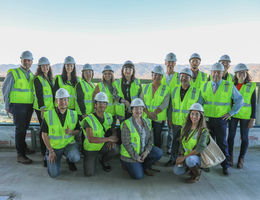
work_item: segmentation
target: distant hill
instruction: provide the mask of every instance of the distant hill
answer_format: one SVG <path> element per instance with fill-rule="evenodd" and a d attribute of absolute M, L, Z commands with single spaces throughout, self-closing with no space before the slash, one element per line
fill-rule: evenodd
<path fill-rule="evenodd" d="M 135 63 L 136 71 L 136 77 L 143 79 L 150 79 L 151 77 L 151 70 L 152 70 L 154 66 L 159 65 L 156 63 L 152 63 L 142 62 L 140 63 Z M 102 70 L 105 65 L 109 65 L 114 69 L 115 73 L 115 78 L 117 78 L 121 77 L 121 70 L 122 64 L 101 63 L 103 64 L 91 64 L 94 69 L 95 74 L 94 75 L 95 78 L 100 78 L 102 74 Z M 246 64 L 249 68 L 250 73 L 254 81 L 259 82 L 260 82 L 260 64 Z M 0 77 L 4 77 L 9 69 L 19 67 L 19 65 L 9 64 L 1 64 L 0 67 Z M 59 63 L 51 66 L 53 71 L 53 75 L 61 74 L 62 70 L 63 64 Z M 200 70 L 210 73 L 210 66 L 212 65 L 200 65 Z M 77 71 L 77 75 L 81 77 L 81 72 L 83 65 L 77 65 L 76 69 Z M 180 69 L 189 65 L 177 65 L 175 69 L 179 73 Z M 36 71 L 37 65 L 33 64 L 32 68 L 31 66 L 31 70 L 33 73 Z M 232 74 L 234 70 L 234 65 L 231 65 L 230 70 Z M 161 64 L 161 65 L 165 67 L 165 66 Z"/>

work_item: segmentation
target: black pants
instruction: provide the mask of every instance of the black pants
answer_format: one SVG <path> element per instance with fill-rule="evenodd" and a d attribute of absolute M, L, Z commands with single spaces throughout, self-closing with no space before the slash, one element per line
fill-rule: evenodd
<path fill-rule="evenodd" d="M 164 121 L 162 122 L 158 122 L 152 121 L 152 125 L 154 138 L 154 145 L 160 148 L 161 148 L 162 144 L 162 134 L 161 134 L 164 123 Z"/>
<path fill-rule="evenodd" d="M 37 110 L 35 110 L 38 120 L 40 124 L 39 137 L 41 152 L 41 153 L 44 157 L 46 153 L 46 147 L 42 138 L 42 124 L 41 111 Z"/>
<path fill-rule="evenodd" d="M 176 161 L 176 160 L 178 156 L 180 144 L 180 139 L 182 126 L 177 125 L 173 125 L 173 129 L 172 127 L 173 132 L 173 136 L 172 149 L 171 153 L 170 160 L 175 161 Z"/>
<path fill-rule="evenodd" d="M 15 138 L 16 148 L 18 155 L 22 155 L 25 156 L 25 154 L 27 146 L 25 141 L 26 133 L 26 132 L 29 127 L 33 111 L 33 105 L 31 104 L 25 104 L 11 103 L 10 106 L 10 111 L 13 115 L 13 121 L 15 125 Z"/>

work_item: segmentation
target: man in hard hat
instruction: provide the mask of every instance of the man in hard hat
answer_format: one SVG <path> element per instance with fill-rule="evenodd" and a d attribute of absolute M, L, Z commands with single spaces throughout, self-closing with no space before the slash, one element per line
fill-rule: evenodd
<path fill-rule="evenodd" d="M 166 55 L 165 62 L 166 68 L 166 72 L 163 76 L 162 80 L 162 84 L 166 84 L 170 89 L 170 90 L 174 88 L 178 85 L 180 84 L 180 78 L 178 73 L 174 71 L 174 66 L 175 68 L 177 59 L 175 54 L 173 53 L 169 53 Z M 168 132 L 167 147 L 167 153 L 169 154 L 171 153 L 173 137 L 173 133 L 170 121 L 168 119 L 169 119 L 171 114 L 168 109 L 167 116 Z"/>
<path fill-rule="evenodd" d="M 86 176 L 93 176 L 95 173 L 96 161 L 100 153 L 102 156 L 99 161 L 104 171 L 109 172 L 111 171 L 111 167 L 108 162 L 111 158 L 119 153 L 119 147 L 116 143 L 118 140 L 115 129 L 112 127 L 113 121 L 113 116 L 109 113 L 105 112 L 108 102 L 108 97 L 103 91 L 95 95 L 94 101 L 95 113 L 91 114 L 86 117 L 81 121 L 81 125 L 85 138 L 83 148 L 84 146 L 84 164 L 83 162 L 84 174 Z"/>
<path fill-rule="evenodd" d="M 55 97 L 57 105 L 57 108 L 51 110 L 44 113 L 44 119 L 42 125 L 42 137 L 47 149 L 46 156 L 48 172 L 49 176 L 53 178 L 57 177 L 60 173 L 60 169 L 61 159 L 64 154 L 67 158 L 67 161 L 69 165 L 69 168 L 72 172 L 77 170 L 75 163 L 80 160 L 80 154 L 78 150 L 77 145 L 75 141 L 75 136 L 79 134 L 80 130 L 80 127 L 77 112 L 69 109 L 68 108 L 69 99 L 70 95 L 66 89 L 61 88 L 56 91 Z"/>
<path fill-rule="evenodd" d="M 32 153 L 32 150 L 28 149 L 25 140 L 26 135 L 26 131 L 29 127 L 30 122 L 33 111 L 33 75 L 29 68 L 32 66 L 33 60 L 33 54 L 29 51 L 24 51 L 20 57 L 21 61 L 21 65 L 19 68 L 11 69 L 8 71 L 7 75 L 3 84 L 3 89 L 2 89 L 5 105 L 5 109 L 7 113 L 13 114 L 13 119 L 15 126 L 15 141 L 17 153 L 17 162 L 24 164 L 31 164 L 32 160 L 27 157 L 26 154 Z"/>
<path fill-rule="evenodd" d="M 169 103 L 169 87 L 166 85 L 161 83 L 162 78 L 164 74 L 164 70 L 163 70 L 162 66 L 158 65 L 153 68 L 152 73 L 152 83 L 146 84 L 143 86 L 143 90 L 140 96 L 140 97 L 144 102 L 146 106 L 144 110 L 144 116 L 149 118 L 152 120 L 152 124 L 154 137 L 154 145 L 160 148 L 161 148 L 162 143 L 162 139 L 161 134 L 164 123 L 167 117 L 167 110 Z"/>
<path fill-rule="evenodd" d="M 184 125 L 186 121 L 186 118 L 189 112 L 190 106 L 197 102 L 201 103 L 200 89 L 195 87 L 193 87 L 195 86 L 190 84 L 192 76 L 192 70 L 186 67 L 182 69 L 180 73 L 180 77 L 181 85 L 175 87 L 170 94 L 171 95 L 171 99 L 169 112 L 173 114 L 171 116 L 170 118 L 171 122 L 170 122 L 173 129 L 174 136 L 173 138 L 171 156 L 169 160 L 165 165 L 166 166 L 171 166 L 175 164 L 176 159 L 178 156 L 179 145 L 180 145 L 179 139 L 181 134 L 181 130 Z"/>
<path fill-rule="evenodd" d="M 191 70 L 192 70 L 192 75 L 191 84 L 195 86 L 196 88 L 200 88 L 206 81 L 207 83 L 207 73 L 200 71 L 199 68 L 201 62 L 201 58 L 199 54 L 197 53 L 193 53 L 190 57 L 189 61 Z"/>
<path fill-rule="evenodd" d="M 222 79 L 224 70 L 224 66 L 220 63 L 216 63 L 212 65 L 211 70 L 212 80 L 207 82 L 201 87 L 202 99 L 204 110 L 205 117 L 207 117 L 207 125 L 213 138 L 215 139 L 218 145 L 226 156 L 226 160 L 221 163 L 223 170 L 223 175 L 230 175 L 229 169 L 230 165 L 229 166 L 230 157 L 228 151 L 228 147 L 226 138 L 227 120 L 239 111 L 243 104 L 243 98 L 236 88 L 233 83 Z"/>

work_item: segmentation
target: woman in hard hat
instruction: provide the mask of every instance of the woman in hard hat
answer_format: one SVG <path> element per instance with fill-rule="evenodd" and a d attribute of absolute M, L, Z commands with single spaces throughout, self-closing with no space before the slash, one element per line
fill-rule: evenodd
<path fill-rule="evenodd" d="M 143 111 L 145 106 L 143 102 L 140 98 L 135 98 L 131 103 L 132 117 L 124 121 L 121 125 L 121 136 L 122 142 L 120 151 L 121 157 L 122 166 L 127 170 L 130 176 L 134 179 L 143 179 L 144 173 L 149 176 L 153 176 L 154 174 L 151 168 L 152 164 L 159 160 L 163 154 L 161 149 L 153 145 L 153 139 L 151 123 L 150 119 L 142 117 Z"/>
<path fill-rule="evenodd" d="M 62 74 L 55 77 L 54 91 L 54 95 L 59 88 L 63 88 L 67 90 L 69 92 L 70 96 L 69 101 L 68 108 L 71 109 L 75 110 L 76 94 L 76 92 L 75 87 L 78 81 L 76 74 L 76 64 L 74 58 L 70 56 L 67 56 L 65 59 L 63 67 Z"/>
<path fill-rule="evenodd" d="M 106 112 L 110 113 L 113 117 L 114 118 L 113 122 L 115 123 L 116 121 L 114 117 L 115 115 L 115 108 L 113 98 L 113 92 L 114 86 L 113 88 L 114 76 L 114 72 L 111 66 L 107 65 L 103 67 L 102 76 L 101 82 L 98 83 L 93 94 L 93 100 L 95 96 L 95 95 L 100 92 L 105 92 L 108 97 L 109 102 L 108 103 L 107 107 L 105 111 Z"/>
<path fill-rule="evenodd" d="M 191 171 L 191 175 L 186 181 L 188 183 L 194 183 L 199 181 L 201 173 L 200 167 L 201 161 L 199 154 L 202 153 L 207 146 L 209 130 L 206 128 L 206 124 L 204 116 L 204 111 L 202 105 L 197 102 L 190 107 L 188 116 L 187 117 L 186 122 L 182 130 L 180 139 L 181 145 L 179 153 L 179 157 L 176 159 L 176 163 L 173 170 L 176 175 L 181 175 L 188 171 L 187 168 Z"/>
<path fill-rule="evenodd" d="M 41 57 L 38 62 L 38 67 L 35 76 L 33 84 L 34 96 L 34 102 L 33 107 L 37 115 L 38 120 L 41 126 L 42 123 L 43 117 L 45 111 L 48 111 L 54 108 L 53 85 L 53 78 L 49 60 L 45 57 Z M 45 156 L 46 151 L 46 147 L 43 141 L 42 136 L 42 132 L 40 129 L 40 135 L 39 133 L 40 139 L 41 151 L 43 158 L 43 163 L 44 167 L 47 167 L 47 162 Z"/>
<path fill-rule="evenodd" d="M 94 108 L 94 105 L 92 100 L 94 89 L 95 91 L 95 86 L 93 82 L 92 81 L 93 75 L 94 77 L 94 72 L 92 67 L 90 64 L 86 64 L 83 66 L 82 73 L 82 79 L 77 83 L 76 88 L 76 97 L 77 95 L 76 110 L 77 112 L 80 117 L 80 120 L 84 118 L 87 115 L 92 113 Z"/>
<path fill-rule="evenodd" d="M 142 89 L 141 84 L 139 79 L 135 78 L 135 67 L 132 61 L 126 61 L 122 67 L 121 74 L 122 74 L 122 78 L 118 79 L 119 80 L 114 81 L 113 85 L 115 88 L 113 92 L 113 95 L 116 101 L 115 107 L 115 111 L 118 118 L 121 124 L 125 119 L 127 119 L 132 116 L 130 109 L 130 104 L 132 100 L 139 97 Z"/>
<path fill-rule="evenodd" d="M 235 74 L 233 81 L 240 94 L 243 96 L 244 101 L 243 105 L 237 114 L 233 115 L 229 123 L 229 128 L 228 143 L 230 159 L 230 165 L 233 166 L 233 152 L 234 140 L 236 133 L 238 122 L 240 123 L 240 128 L 241 142 L 240 153 L 238 158 L 237 167 L 239 169 L 243 168 L 244 161 L 244 157 L 246 153 L 248 146 L 248 139 L 249 129 L 252 128 L 255 120 L 256 106 L 256 83 L 252 81 L 251 77 L 248 72 L 248 68 L 245 64 L 239 63 L 241 64 L 236 65 L 234 70 Z"/>

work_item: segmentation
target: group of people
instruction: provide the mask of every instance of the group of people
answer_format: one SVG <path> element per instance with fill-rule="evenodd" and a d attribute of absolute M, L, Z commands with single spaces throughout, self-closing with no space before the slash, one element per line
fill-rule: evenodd
<path fill-rule="evenodd" d="M 199 54 L 195 53 L 189 58 L 190 67 L 183 67 L 179 73 L 174 70 L 177 60 L 174 53 L 167 54 L 165 60 L 166 74 L 162 66 L 158 65 L 152 69 L 152 82 L 142 85 L 139 79 L 135 78 L 135 66 L 133 62 L 127 61 L 122 65 L 121 78 L 114 80 L 114 69 L 108 65 L 104 66 L 101 81 L 95 85 L 92 81 L 94 74 L 94 70 L 90 64 L 84 64 L 82 71 L 82 77 L 76 77 L 76 63 L 73 57 L 69 56 L 65 58 L 62 73 L 53 78 L 52 72 L 49 60 L 45 56 L 39 59 L 36 74 L 32 74 L 30 68 L 33 62 L 33 57 L 31 51 L 24 51 L 21 56 L 21 64 L 19 68 L 9 70 L 3 85 L 3 93 L 6 111 L 12 113 L 15 126 L 15 137 L 17 153 L 17 161 L 24 164 L 29 164 L 33 161 L 26 155 L 32 152 L 27 146 L 25 140 L 26 131 L 29 126 L 34 108 L 41 126 L 40 131 L 40 140 L 44 166 L 47 166 L 48 174 L 52 177 L 57 177 L 60 173 L 61 158 L 65 155 L 70 171 L 78 170 L 75 164 L 80 160 L 80 149 L 84 156 L 83 167 L 85 176 L 94 176 L 98 161 L 107 173 L 112 169 L 108 161 L 113 157 L 120 154 L 121 167 L 134 179 L 141 179 L 144 175 L 153 176 L 158 170 L 152 167 L 162 156 L 162 133 L 163 125 L 167 122 L 168 130 L 167 153 L 171 155 L 169 160 L 164 166 L 172 166 L 175 174 L 179 175 L 190 171 L 190 176 L 187 182 L 192 183 L 199 181 L 201 170 L 201 162 L 200 155 L 207 146 L 210 134 L 216 141 L 226 158 L 222 165 L 224 175 L 230 175 L 229 167 L 233 165 L 233 153 L 234 139 L 238 123 L 240 122 L 241 146 L 237 164 L 237 168 L 243 168 L 244 160 L 248 145 L 248 132 L 253 126 L 255 118 L 256 102 L 256 83 L 252 82 L 247 66 L 241 63 L 235 66 L 234 77 L 228 72 L 231 60 L 228 55 L 222 55 L 218 62 L 212 65 L 210 75 L 199 70 L 201 59 Z M 120 121 L 120 129 L 116 125 L 116 121 Z M 227 140 L 227 125 L 229 131 Z"/>

